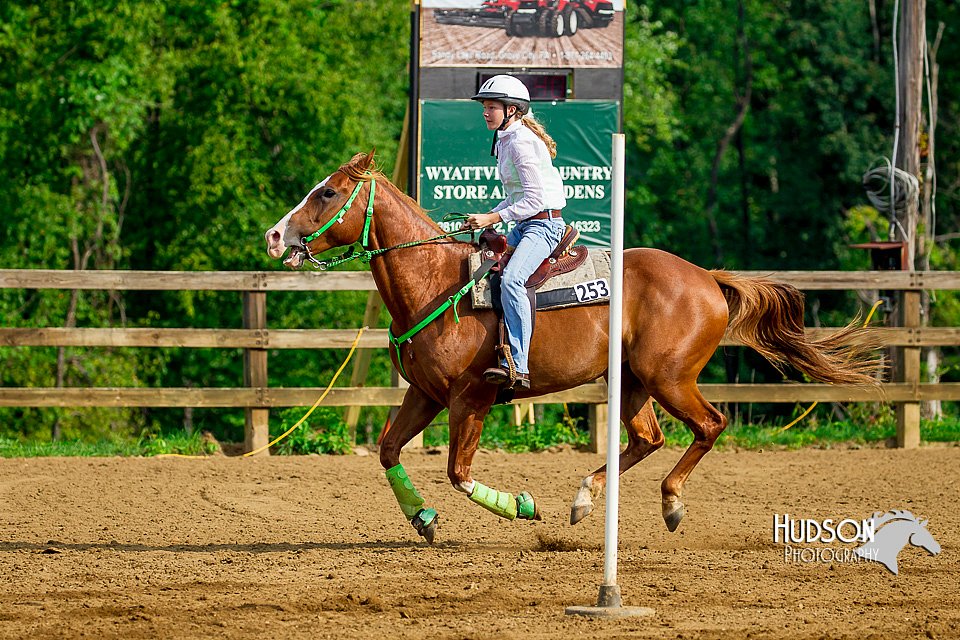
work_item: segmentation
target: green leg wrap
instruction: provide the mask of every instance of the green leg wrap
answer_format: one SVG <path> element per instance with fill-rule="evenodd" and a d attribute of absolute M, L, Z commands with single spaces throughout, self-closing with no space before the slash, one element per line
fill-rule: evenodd
<path fill-rule="evenodd" d="M 513 495 L 509 493 L 496 490 L 488 487 L 476 481 L 475 485 L 469 497 L 471 501 L 476 503 L 495 514 L 509 520 L 514 520 L 517 516 L 517 504 Z"/>
<path fill-rule="evenodd" d="M 400 463 L 386 471 L 386 476 L 404 515 L 408 521 L 412 520 L 417 514 L 421 510 L 424 500 L 413 485 Z"/>

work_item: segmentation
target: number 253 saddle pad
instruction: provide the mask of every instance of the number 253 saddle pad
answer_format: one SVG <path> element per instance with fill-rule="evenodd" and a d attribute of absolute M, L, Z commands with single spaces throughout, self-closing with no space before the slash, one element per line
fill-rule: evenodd
<path fill-rule="evenodd" d="M 536 309 L 552 309 L 609 302 L 610 256 L 609 251 L 591 248 L 587 258 L 582 265 L 571 272 L 552 277 L 536 290 Z M 491 288 L 489 278 L 484 278 L 471 290 L 473 309 L 493 309 Z M 480 252 L 469 255 L 469 265 L 471 273 L 475 272 L 481 265 Z"/>

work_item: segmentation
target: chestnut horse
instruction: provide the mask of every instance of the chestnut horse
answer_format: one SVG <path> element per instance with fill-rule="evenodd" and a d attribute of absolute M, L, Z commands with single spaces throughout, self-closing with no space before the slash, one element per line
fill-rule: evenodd
<path fill-rule="evenodd" d="M 265 234 L 268 255 L 277 260 L 290 248 L 284 264 L 294 269 L 328 249 L 362 242 L 379 292 L 392 317 L 391 339 L 392 362 L 410 384 L 393 424 L 382 437 L 379 457 L 406 519 L 431 543 L 437 527 L 437 511 L 427 507 L 400 463 L 401 448 L 432 421 L 444 407 L 449 410 L 449 449 L 447 472 L 450 483 L 480 505 L 504 518 L 540 519 L 533 499 L 526 491 L 515 497 L 475 482 L 471 472 L 485 418 L 495 400 L 498 388 L 484 380 L 483 370 L 497 364 L 498 320 L 493 311 L 455 305 L 471 277 L 467 259 L 477 245 L 449 239 L 418 205 L 374 168 L 372 154 L 359 154 L 313 188 L 304 199 Z M 622 417 L 630 441 L 620 457 L 621 474 L 662 446 L 665 440 L 652 407 L 652 399 L 691 429 L 695 439 L 661 484 L 663 518 L 669 530 L 674 532 L 685 512 L 680 496 L 688 476 L 725 428 L 728 419 L 701 396 L 696 380 L 727 331 L 778 366 L 791 366 L 814 379 L 829 383 L 875 384 L 870 345 L 853 324 L 827 338 L 811 342 L 803 333 L 803 295 L 791 286 L 717 270 L 709 272 L 665 251 L 638 247 L 623 254 Z M 530 351 L 531 389 L 517 389 L 516 398 L 539 396 L 593 382 L 607 373 L 608 304 L 539 311 Z M 584 478 L 571 508 L 571 524 L 589 515 L 605 484 L 605 465 Z M 403 336 L 445 303 L 449 306 L 410 338 Z"/>

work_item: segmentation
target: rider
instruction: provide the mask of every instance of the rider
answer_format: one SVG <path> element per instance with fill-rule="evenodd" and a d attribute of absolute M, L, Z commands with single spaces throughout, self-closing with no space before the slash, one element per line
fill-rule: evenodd
<path fill-rule="evenodd" d="M 517 223 L 507 236 L 508 251 L 514 252 L 502 275 L 501 294 L 511 353 L 517 375 L 513 386 L 530 387 L 528 357 L 533 328 L 533 301 L 527 294 L 525 283 L 537 268 L 554 250 L 562 238 L 565 226 L 560 213 L 566 203 L 562 180 L 551 160 L 556 157 L 556 144 L 530 111 L 529 89 L 518 78 L 508 75 L 498 75 L 485 81 L 472 99 L 483 103 L 483 117 L 489 130 L 495 131 L 491 153 L 497 157 L 497 165 L 506 198 L 487 213 L 469 215 L 464 225 L 472 229 L 487 227 L 502 221 Z M 509 380 L 508 364 L 501 359 L 501 365 L 486 370 L 484 376 L 489 383 L 502 384 Z"/>

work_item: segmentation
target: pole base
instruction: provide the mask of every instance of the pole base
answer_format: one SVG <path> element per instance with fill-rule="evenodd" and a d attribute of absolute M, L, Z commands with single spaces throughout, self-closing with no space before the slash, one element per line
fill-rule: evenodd
<path fill-rule="evenodd" d="M 644 607 L 609 607 L 587 606 L 570 606 L 565 609 L 565 614 L 598 618 L 614 619 L 632 617 L 645 617 L 655 615 L 655 609 Z"/>
<path fill-rule="evenodd" d="M 611 585 L 605 584 L 600 585 L 597 603 L 597 607 L 611 607 L 618 608 L 622 607 L 622 599 L 619 585 L 615 584 Z"/>
<path fill-rule="evenodd" d="M 654 615 L 655 610 L 647 607 L 623 607 L 619 585 L 601 585 L 596 606 L 570 606 L 565 609 L 565 614 L 602 618 L 644 617 Z"/>

